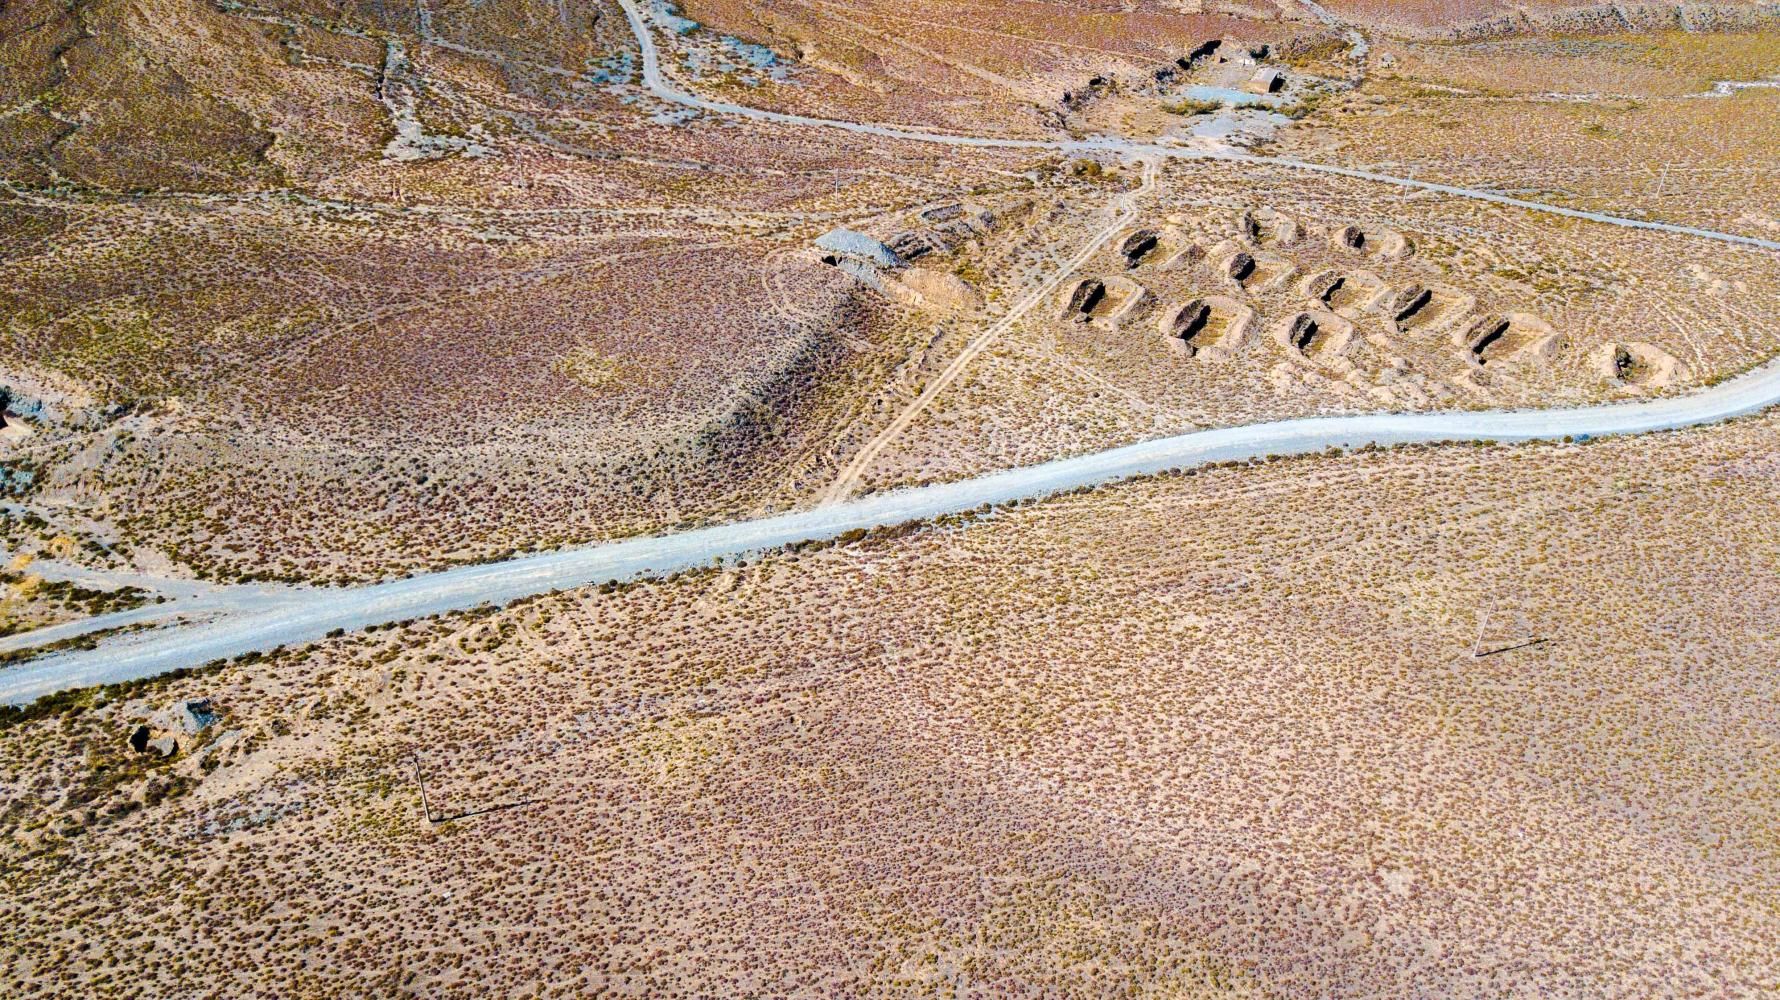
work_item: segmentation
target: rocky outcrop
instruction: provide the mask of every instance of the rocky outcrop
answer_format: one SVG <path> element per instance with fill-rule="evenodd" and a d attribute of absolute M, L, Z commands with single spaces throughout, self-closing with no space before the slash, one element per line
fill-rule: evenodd
<path fill-rule="evenodd" d="M 815 241 L 816 247 L 828 253 L 823 258 L 826 263 L 834 264 L 841 258 L 850 258 L 881 268 L 892 269 L 904 266 L 904 260 L 887 245 L 863 233 L 838 227 L 824 234 Z"/>
<path fill-rule="evenodd" d="M 887 245 L 905 261 L 911 261 L 931 253 L 949 253 L 966 243 L 989 233 L 995 229 L 999 221 L 997 213 L 985 209 L 973 212 L 960 204 L 948 204 L 924 210 L 916 216 L 921 227 L 900 232 L 889 238 Z M 1012 212 L 1019 213 L 1030 207 L 1028 202 L 1013 206 Z"/>

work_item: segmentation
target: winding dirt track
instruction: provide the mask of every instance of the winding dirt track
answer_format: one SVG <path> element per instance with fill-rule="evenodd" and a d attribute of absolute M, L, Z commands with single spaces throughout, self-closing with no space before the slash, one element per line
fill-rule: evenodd
<path fill-rule="evenodd" d="M 1303 454 L 1332 448 L 1466 440 L 1516 441 L 1635 433 L 1715 422 L 1767 408 L 1780 400 L 1780 364 L 1770 363 L 1749 373 L 1695 393 L 1656 400 L 1567 409 L 1396 414 L 1301 419 L 1194 432 L 956 482 L 885 493 L 846 503 L 681 533 L 547 553 L 348 589 L 299 591 L 271 610 L 246 609 L 227 617 L 119 639 L 95 650 L 46 657 L 0 674 L 0 700 L 19 704 L 61 689 L 142 677 L 256 650 L 313 641 L 335 628 L 354 630 L 372 624 L 442 613 L 600 582 L 663 574 L 794 542 L 835 537 L 851 530 L 900 523 L 1172 469 L 1277 454 Z"/>
<path fill-rule="evenodd" d="M 643 85 L 657 99 L 707 112 L 773 123 L 834 129 L 878 137 L 970 148 L 1025 149 L 1075 153 L 1120 153 L 1136 157 L 1218 160 L 1272 166 L 1364 180 L 1411 190 L 1421 190 L 1614 226 L 1669 233 L 1780 252 L 1780 241 L 1568 208 L 1516 198 L 1492 192 L 1288 158 L 1260 156 L 1233 150 L 1193 149 L 1114 138 L 1079 140 L 1034 140 L 955 134 L 903 127 L 782 113 L 707 99 L 678 90 L 662 75 L 657 47 L 635 0 L 618 0 L 642 51 Z"/>

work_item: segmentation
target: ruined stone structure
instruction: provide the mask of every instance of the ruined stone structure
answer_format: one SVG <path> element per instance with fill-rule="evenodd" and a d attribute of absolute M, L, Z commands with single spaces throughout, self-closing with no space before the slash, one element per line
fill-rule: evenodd
<path fill-rule="evenodd" d="M 1106 295 L 1106 283 L 1098 278 L 1084 278 L 1066 288 L 1060 299 L 1059 318 L 1069 320 L 1083 320 L 1097 308 Z"/>
<path fill-rule="evenodd" d="M 1124 258 L 1127 268 L 1134 268 L 1160 249 L 1160 234 L 1157 230 L 1145 228 L 1134 231 L 1122 240 L 1118 247 L 1119 254 Z"/>

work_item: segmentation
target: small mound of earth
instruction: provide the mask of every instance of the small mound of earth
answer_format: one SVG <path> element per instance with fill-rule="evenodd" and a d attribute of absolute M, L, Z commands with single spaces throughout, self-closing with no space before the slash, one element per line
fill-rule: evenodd
<path fill-rule="evenodd" d="M 910 267 L 897 276 L 902 286 L 916 295 L 924 304 L 943 311 L 970 312 L 983 306 L 982 294 L 962 278 L 950 273 L 922 267 Z"/>

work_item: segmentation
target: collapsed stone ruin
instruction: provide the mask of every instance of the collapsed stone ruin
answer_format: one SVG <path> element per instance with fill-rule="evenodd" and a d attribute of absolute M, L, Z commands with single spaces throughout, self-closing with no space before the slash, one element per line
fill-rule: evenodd
<path fill-rule="evenodd" d="M 1124 259 L 1127 268 L 1134 268 L 1160 249 L 1160 233 L 1153 229 L 1139 229 L 1126 237 L 1118 246 L 1118 252 Z"/>
<path fill-rule="evenodd" d="M 1355 223 L 1305 228 L 1290 216 L 1264 208 L 1238 211 L 1230 217 L 1235 231 L 1214 244 L 1188 233 L 1203 221 L 1184 215 L 1169 215 L 1165 224 L 1137 225 L 1111 244 L 1115 273 L 1078 278 L 1057 296 L 1058 319 L 1113 330 L 1140 314 L 1153 323 L 1165 348 L 1180 356 L 1204 360 L 1232 357 L 1263 329 L 1303 374 L 1288 376 L 1309 385 L 1332 385 L 1330 378 L 1387 402 L 1428 399 L 1414 394 L 1454 360 L 1462 360 L 1475 376 L 1490 365 L 1512 371 L 1551 364 L 1569 343 L 1545 320 L 1527 312 L 1479 313 L 1477 297 L 1448 286 L 1415 280 L 1393 283 L 1371 265 L 1410 255 L 1409 238 L 1392 229 Z M 1675 367 L 1658 356 L 1622 346 L 1616 355 L 1590 356 L 1602 374 L 1630 387 L 1661 383 Z M 1151 291 L 1122 273 L 1155 274 L 1161 288 L 1178 288 L 1171 274 L 1190 267 L 1200 288 L 1153 311 Z M 1461 350 L 1444 364 L 1429 356 L 1430 369 L 1420 371 L 1393 336 L 1412 335 L 1426 348 L 1447 340 Z M 1330 249 L 1365 259 L 1321 268 L 1300 278 L 1296 258 L 1328 260 Z M 1283 319 L 1262 318 L 1250 302 L 1291 302 L 1290 287 L 1300 296 Z M 1301 233 L 1317 237 L 1284 254 L 1270 251 L 1296 243 Z M 1487 380 L 1466 378 L 1466 389 L 1486 388 Z"/>
<path fill-rule="evenodd" d="M 1116 329 L 1120 323 L 1132 316 L 1150 301 L 1148 290 L 1130 279 L 1115 275 L 1084 278 L 1067 287 L 1059 298 L 1059 318 L 1070 322 L 1085 322 L 1109 329 Z"/>
<path fill-rule="evenodd" d="M 999 221 L 996 213 L 986 209 L 973 211 L 960 204 L 949 204 L 927 209 L 916 217 L 924 225 L 920 228 L 900 231 L 886 241 L 888 246 L 904 260 L 912 261 L 926 255 L 951 253 L 963 245 L 994 232 Z"/>
<path fill-rule="evenodd" d="M 1223 275 L 1239 285 L 1251 278 L 1256 272 L 1256 259 L 1251 253 L 1244 251 L 1234 251 L 1226 257 L 1219 269 Z"/>
<path fill-rule="evenodd" d="M 1685 378 L 1687 373 L 1686 366 L 1673 356 L 1650 344 L 1642 342 L 1609 342 L 1596 348 L 1593 355 L 1593 366 L 1611 385 L 1639 389 L 1658 389 L 1671 386 Z"/>
<path fill-rule="evenodd" d="M 1083 278 L 1067 289 L 1062 299 L 1058 318 L 1073 320 L 1090 315 L 1099 305 L 1106 295 L 1105 282 L 1097 278 Z"/>
<path fill-rule="evenodd" d="M 1530 313 L 1493 314 L 1482 317 L 1454 335 L 1454 342 L 1467 350 L 1467 360 L 1479 366 L 1515 359 L 1542 363 L 1551 361 L 1563 347 L 1562 337 L 1549 324 Z"/>
<path fill-rule="evenodd" d="M 1330 269 L 1307 275 L 1300 284 L 1301 293 L 1310 300 L 1327 304 L 1329 299 L 1345 282 L 1344 274 L 1337 270 Z"/>
<path fill-rule="evenodd" d="M 1327 310 L 1306 310 L 1289 317 L 1277 324 L 1274 333 L 1275 340 L 1296 356 L 1308 358 L 1314 355 L 1340 356 L 1351 346 L 1355 331 L 1353 323 Z"/>
<path fill-rule="evenodd" d="M 911 265 L 906 257 L 895 248 L 868 235 L 848 229 L 834 229 L 815 240 L 821 262 L 845 272 L 863 284 L 908 307 L 950 313 L 970 311 L 981 307 L 983 300 L 975 288 L 958 276 L 947 272 Z M 958 215 L 946 214 L 946 218 L 958 219 Z"/>
<path fill-rule="evenodd" d="M 1380 276 L 1368 270 L 1328 269 L 1308 275 L 1300 284 L 1300 289 L 1306 299 L 1339 314 L 1349 315 L 1374 309 L 1389 294 L 1389 286 Z"/>
<path fill-rule="evenodd" d="M 1329 241 L 1331 246 L 1342 252 L 1361 255 L 1380 260 L 1396 260 L 1408 256 L 1412 251 L 1412 246 L 1404 235 L 1392 229 L 1381 227 L 1364 227 L 1352 223 L 1330 228 Z"/>
<path fill-rule="evenodd" d="M 1394 323 L 1397 332 L 1419 336 L 1433 336 L 1459 322 L 1473 310 L 1476 304 L 1476 297 L 1457 289 L 1441 284 L 1415 285 L 1416 290 L 1412 292 L 1407 288 L 1397 293 L 1401 300 Z"/>
<path fill-rule="evenodd" d="M 1235 225 L 1237 238 L 1255 246 L 1268 245 L 1286 247 L 1296 244 L 1302 236 L 1303 229 L 1292 216 L 1270 209 L 1263 208 L 1255 211 L 1246 210 L 1238 214 Z"/>
<path fill-rule="evenodd" d="M 1198 357 L 1210 360 L 1231 357 L 1245 346 L 1255 315 L 1252 309 L 1233 299 L 1222 296 L 1205 296 L 1188 300 L 1162 312 L 1157 323 L 1158 330 L 1169 347 L 1189 357 Z"/>
<path fill-rule="evenodd" d="M 1723 31 L 1752 32 L 1774 30 L 1780 23 L 1780 5 L 1769 3 L 1734 4 L 1716 3 L 1650 3 L 1624 2 L 1540 10 L 1523 8 L 1489 17 L 1435 28 L 1416 30 L 1413 34 L 1452 41 L 1470 41 L 1530 34 L 1583 35 L 1631 32 L 1677 31 L 1696 32 Z"/>
<path fill-rule="evenodd" d="M 1243 249 L 1234 241 L 1227 241 L 1212 250 L 1215 259 L 1214 274 L 1231 285 L 1246 291 L 1259 292 L 1275 287 L 1290 279 L 1297 271 L 1297 267 L 1290 259 L 1271 253 Z"/>
<path fill-rule="evenodd" d="M 1420 283 L 1411 283 L 1392 292 L 1385 300 L 1384 311 L 1396 324 L 1401 324 L 1415 315 L 1432 301 L 1432 292 Z"/>
<path fill-rule="evenodd" d="M 1210 307 L 1201 299 L 1193 299 L 1167 312 L 1159 322 L 1160 329 L 1165 337 L 1171 337 L 1190 344 L 1197 335 L 1203 331 L 1211 314 Z"/>

